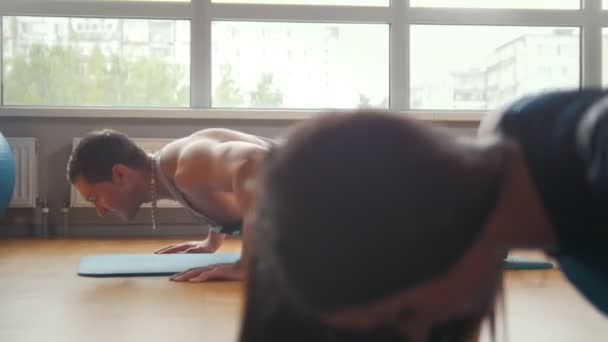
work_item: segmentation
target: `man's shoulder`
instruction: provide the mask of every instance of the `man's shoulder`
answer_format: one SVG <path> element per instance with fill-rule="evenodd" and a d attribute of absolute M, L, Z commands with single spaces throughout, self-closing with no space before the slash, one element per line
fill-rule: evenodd
<path fill-rule="evenodd" d="M 175 168 L 174 181 L 177 187 L 188 187 L 199 184 L 202 179 L 205 179 L 212 166 L 213 162 L 212 148 L 213 143 L 202 140 L 192 140 L 183 144 L 175 154 L 175 160 L 176 166 Z"/>
<path fill-rule="evenodd" d="M 200 140 L 207 139 L 213 141 L 213 140 L 220 141 L 225 141 L 246 139 L 250 134 L 235 130 L 226 128 L 206 128 L 195 132 L 190 136 L 191 140 Z"/>
<path fill-rule="evenodd" d="M 178 169 L 183 169 L 200 168 L 205 164 L 211 162 L 212 158 L 213 158 L 212 153 L 214 146 L 216 143 L 204 140 L 194 140 L 182 145 L 176 156 L 177 166 Z"/>
<path fill-rule="evenodd" d="M 162 160 L 161 164 L 166 165 L 172 165 L 170 169 L 174 170 L 176 172 L 184 168 L 188 168 L 195 162 L 201 162 L 208 158 L 212 147 L 212 143 L 206 139 L 198 138 L 190 136 L 175 140 L 165 146 L 158 152 Z"/>

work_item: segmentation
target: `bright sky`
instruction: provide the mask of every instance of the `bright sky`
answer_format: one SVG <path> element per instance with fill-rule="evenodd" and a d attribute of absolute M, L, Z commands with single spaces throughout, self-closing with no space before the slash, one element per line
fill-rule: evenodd
<path fill-rule="evenodd" d="M 473 8 L 502 8 L 525 9 L 576 9 L 580 8 L 580 0 L 410 0 L 410 5 L 417 7 L 450 7 Z M 608 0 L 603 0 L 605 4 Z"/>
<path fill-rule="evenodd" d="M 335 5 L 346 6 L 389 6 L 389 0 L 212 0 L 212 2 L 217 3 L 237 3 L 260 4 L 270 4 L 293 5 Z"/>
<path fill-rule="evenodd" d="M 520 36 L 527 34 L 541 33 L 550 35 L 554 28 L 516 27 L 497 27 L 430 25 L 417 25 L 412 27 L 411 34 L 411 65 L 413 74 L 425 75 L 427 79 L 432 75 L 439 77 L 452 71 L 465 70 L 473 66 L 482 67 L 488 56 L 498 47 Z"/>

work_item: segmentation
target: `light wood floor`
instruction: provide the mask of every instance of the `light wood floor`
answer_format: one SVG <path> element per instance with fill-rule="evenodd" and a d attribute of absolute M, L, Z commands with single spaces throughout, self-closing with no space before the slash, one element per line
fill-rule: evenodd
<path fill-rule="evenodd" d="M 0 342 L 24 342 L 147 341 L 213 342 L 236 341 L 242 300 L 242 284 L 235 282 L 227 283 L 183 284 L 171 282 L 162 277 L 126 278 L 83 278 L 75 275 L 79 259 L 84 254 L 109 253 L 144 253 L 153 251 L 175 241 L 165 240 L 1 240 L 0 245 Z M 585 302 L 557 271 L 528 271 L 524 272 L 511 272 L 506 275 L 506 321 L 510 342 L 532 341 L 570 342 L 574 341 L 601 342 L 608 341 L 608 321 Z M 238 241 L 227 241 L 221 251 L 238 251 L 240 246 Z"/>

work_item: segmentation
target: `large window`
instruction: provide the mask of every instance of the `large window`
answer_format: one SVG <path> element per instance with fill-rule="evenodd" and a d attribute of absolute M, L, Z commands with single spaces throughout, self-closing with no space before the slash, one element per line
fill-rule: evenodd
<path fill-rule="evenodd" d="M 580 9 L 580 0 L 410 0 L 411 7 L 433 7 L 456 8 L 498 8 L 521 9 Z"/>
<path fill-rule="evenodd" d="M 287 5 L 308 5 L 337 6 L 389 6 L 389 0 L 211 0 L 215 3 L 229 3 L 252 4 L 264 4 Z"/>
<path fill-rule="evenodd" d="M 354 24 L 278 23 L 246 22 L 213 22 L 212 31 L 213 42 L 212 71 L 213 107 L 307 108 L 355 108 L 361 106 L 371 106 L 388 108 L 389 84 L 389 36 L 388 25 Z"/>
<path fill-rule="evenodd" d="M 562 89 L 608 85 L 608 0 L 195 0 L 125 0 L 107 1 L 85 0 L 1 0 L 0 7 L 2 26 L 0 78 L 0 115 L 33 115 L 73 111 L 74 115 L 146 115 L 225 118 L 306 118 L 321 109 L 383 108 L 434 119 L 475 119 L 526 94 Z"/>
<path fill-rule="evenodd" d="M 190 79 L 189 75 L 190 57 L 190 30 L 188 20 L 152 20 L 134 19 L 21 17 L 5 16 L 3 20 L 3 104 L 9 105 L 52 106 L 122 106 L 189 107 Z"/>
<path fill-rule="evenodd" d="M 578 28 L 553 28 L 489 26 L 414 25 L 411 29 L 410 68 L 411 72 L 410 93 L 411 109 L 476 109 L 483 110 L 497 108 L 527 93 L 554 89 L 579 87 L 579 58 L 580 37 Z"/>

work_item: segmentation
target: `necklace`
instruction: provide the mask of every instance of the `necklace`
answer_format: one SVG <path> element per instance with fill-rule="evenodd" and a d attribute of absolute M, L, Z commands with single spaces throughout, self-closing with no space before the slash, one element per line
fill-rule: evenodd
<path fill-rule="evenodd" d="M 156 217 L 157 207 L 157 199 L 158 197 L 156 185 L 156 164 L 155 160 L 157 155 L 153 155 L 151 166 L 151 173 L 150 187 L 151 203 L 152 211 L 151 209 L 152 222 L 153 230 L 157 229 Z"/>

